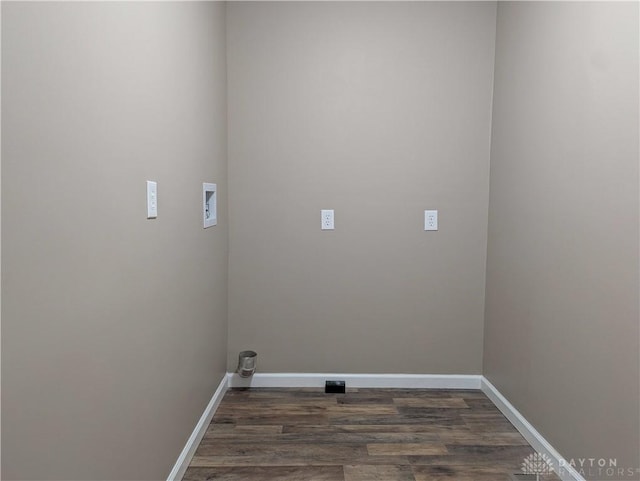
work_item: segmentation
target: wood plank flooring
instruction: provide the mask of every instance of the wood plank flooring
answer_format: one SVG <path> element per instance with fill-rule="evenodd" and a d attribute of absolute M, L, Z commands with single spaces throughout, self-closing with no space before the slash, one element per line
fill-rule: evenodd
<path fill-rule="evenodd" d="M 227 391 L 182 481 L 446 481 L 508 481 L 510 473 L 519 472 L 523 459 L 534 451 L 482 392 L 473 390 L 351 389 L 345 394 L 326 394 L 320 389 L 251 389 Z M 548 475 L 546 480 L 559 479 Z"/>

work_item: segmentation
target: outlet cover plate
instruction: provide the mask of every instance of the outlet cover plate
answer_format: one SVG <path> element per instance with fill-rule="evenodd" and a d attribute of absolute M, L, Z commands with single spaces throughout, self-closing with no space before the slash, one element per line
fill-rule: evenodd
<path fill-rule="evenodd" d="M 335 230 L 334 221 L 334 209 L 322 209 L 321 212 L 321 230 Z"/>
<path fill-rule="evenodd" d="M 438 210 L 424 210 L 424 221 L 425 219 L 424 230 L 427 231 L 438 231 Z"/>

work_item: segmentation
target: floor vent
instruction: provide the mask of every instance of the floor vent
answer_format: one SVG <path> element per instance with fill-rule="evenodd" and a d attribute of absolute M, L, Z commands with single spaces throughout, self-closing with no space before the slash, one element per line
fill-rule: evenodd
<path fill-rule="evenodd" d="M 346 391 L 346 382 L 344 381 L 331 381 L 327 380 L 325 383 L 325 393 L 345 393 Z"/>

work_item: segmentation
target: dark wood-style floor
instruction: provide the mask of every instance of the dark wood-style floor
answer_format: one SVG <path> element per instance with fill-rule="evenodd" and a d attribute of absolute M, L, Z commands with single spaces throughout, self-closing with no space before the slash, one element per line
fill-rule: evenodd
<path fill-rule="evenodd" d="M 510 473 L 519 472 L 524 458 L 534 452 L 525 440 L 482 392 L 473 390 L 353 389 L 344 394 L 327 394 L 317 389 L 252 389 L 227 391 L 184 477 L 184 481 L 222 480 L 267 481 L 433 481 L 437 480 L 476 481 L 508 481 Z"/>

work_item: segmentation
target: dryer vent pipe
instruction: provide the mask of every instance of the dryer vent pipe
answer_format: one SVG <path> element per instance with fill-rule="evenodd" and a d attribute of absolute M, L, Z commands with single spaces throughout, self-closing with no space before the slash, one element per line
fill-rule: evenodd
<path fill-rule="evenodd" d="M 238 365 L 237 372 L 242 378 L 247 378 L 251 377 L 254 373 L 256 369 L 257 359 L 257 354 L 255 351 L 247 350 L 239 353 L 239 360 Z"/>

